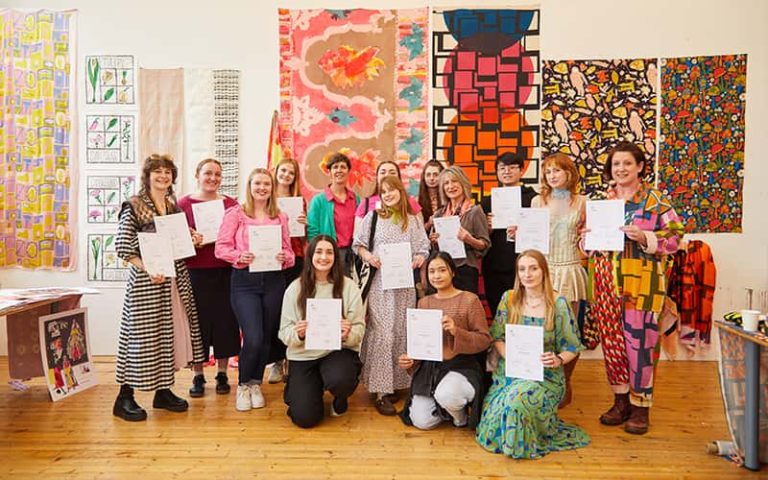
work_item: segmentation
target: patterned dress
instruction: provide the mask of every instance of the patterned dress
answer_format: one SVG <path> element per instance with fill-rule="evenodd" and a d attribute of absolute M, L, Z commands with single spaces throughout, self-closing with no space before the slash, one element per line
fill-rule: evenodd
<path fill-rule="evenodd" d="M 476 440 L 486 450 L 516 458 L 536 459 L 550 452 L 585 447 L 590 441 L 589 435 L 578 426 L 567 424 L 557 417 L 557 409 L 565 391 L 565 381 L 562 367 L 555 369 L 544 368 L 544 382 L 505 377 L 505 360 L 501 358 L 493 375 L 493 383 L 484 401 L 481 420 L 477 428 Z M 554 330 L 544 332 L 544 351 L 562 352 L 567 351 L 575 353 L 583 349 L 579 339 L 579 335 L 567 301 L 562 297 L 558 297 L 555 308 Z M 490 333 L 494 340 L 505 340 L 505 326 L 508 320 L 510 290 L 501 299 Z M 522 325 L 542 326 L 545 319 L 523 316 Z"/>
<path fill-rule="evenodd" d="M 550 240 L 549 253 L 546 257 L 549 265 L 553 288 L 556 292 L 570 302 L 575 302 L 587 298 L 587 273 L 581 263 L 581 253 L 578 246 L 579 228 L 584 220 L 583 215 L 586 197 L 579 195 L 575 197 L 573 206 L 564 205 L 563 212 L 553 212 L 550 216 Z M 542 204 L 541 197 L 537 197 L 532 203 L 532 207 L 547 207 Z M 549 202 L 557 202 L 557 199 L 550 198 Z"/>
<path fill-rule="evenodd" d="M 382 290 L 381 273 L 377 272 L 374 277 L 368 298 L 368 318 L 360 356 L 363 362 L 362 379 L 368 391 L 374 393 L 392 393 L 397 389 L 409 388 L 410 378 L 406 371 L 397 366 L 398 357 L 406 351 L 406 309 L 416 307 L 416 288 L 409 288 L 390 290 Z M 406 242 L 410 243 L 413 257 L 420 255 L 426 259 L 429 249 L 429 241 L 421 223 L 414 215 L 409 215 L 408 228 L 404 233 L 400 223 L 394 223 L 391 217 L 387 219 L 379 217 L 374 236 L 373 254 L 378 256 L 382 245 L 387 244 Z M 374 211 L 365 216 L 353 242 L 353 250 L 361 246 L 367 248 Z"/>

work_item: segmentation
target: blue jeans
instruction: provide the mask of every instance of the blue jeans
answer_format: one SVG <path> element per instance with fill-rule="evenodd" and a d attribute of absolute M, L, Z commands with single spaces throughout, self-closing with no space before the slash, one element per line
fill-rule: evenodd
<path fill-rule="evenodd" d="M 232 269 L 230 300 L 241 330 L 243 337 L 239 360 L 239 384 L 245 384 L 254 379 L 261 384 L 265 368 L 269 361 L 271 340 L 276 335 L 279 328 L 283 296 L 285 291 L 285 277 L 281 271 L 251 273 L 244 269 Z"/>

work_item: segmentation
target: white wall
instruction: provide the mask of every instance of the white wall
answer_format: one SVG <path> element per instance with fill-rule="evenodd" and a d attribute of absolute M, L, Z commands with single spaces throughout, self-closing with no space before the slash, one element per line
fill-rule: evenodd
<path fill-rule="evenodd" d="M 763 208 L 768 202 L 768 163 L 761 152 L 768 152 L 768 96 L 768 3 L 763 0 L 726 1 L 706 0 L 636 0 L 617 2 L 610 0 L 542 0 L 541 50 L 543 59 L 651 57 L 748 53 L 747 123 L 743 234 L 695 235 L 712 246 L 719 272 L 714 316 L 744 307 L 744 288 L 768 289 L 768 223 Z M 278 107 L 278 60 L 277 7 L 300 8 L 408 8 L 430 4 L 426 0 L 350 1 L 308 1 L 222 0 L 215 2 L 180 0 L 133 0 L 129 3 L 99 0 L 43 1 L 3 0 L 3 6 L 18 8 L 79 9 L 79 62 L 87 54 L 134 54 L 140 66 L 151 68 L 186 67 L 233 68 L 242 70 L 241 115 L 241 174 L 264 163 L 271 112 Z M 104 289 L 102 295 L 85 297 L 82 304 L 90 308 L 91 346 L 96 354 L 114 354 L 123 289 Z M 31 272 L 13 269 L 0 271 L 0 282 L 3 288 L 58 285 L 84 285 L 86 259 L 80 254 L 78 271 L 71 273 Z M 533 4 L 521 2 L 434 0 L 432 6 L 504 6 Z M 0 318 L 0 355 L 7 352 L 4 321 Z M 78 87 L 82 90 L 82 67 Z"/>

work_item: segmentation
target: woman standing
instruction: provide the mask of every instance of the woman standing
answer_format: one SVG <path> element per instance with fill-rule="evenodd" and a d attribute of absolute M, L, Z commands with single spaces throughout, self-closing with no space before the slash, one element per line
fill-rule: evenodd
<path fill-rule="evenodd" d="M 432 225 L 432 217 L 437 210 L 442 206 L 441 197 L 439 191 L 439 175 L 445 168 L 442 163 L 436 160 L 429 160 L 423 167 L 419 188 L 418 201 L 421 208 L 423 217 L 425 224 L 425 231 L 430 232 Z"/>
<path fill-rule="evenodd" d="M 301 197 L 299 169 L 298 163 L 291 158 L 285 158 L 276 165 L 273 172 L 274 181 L 277 188 L 276 193 L 277 198 Z M 285 358 L 285 346 L 279 339 L 275 338 L 272 346 L 273 358 L 277 360 L 269 367 L 268 382 L 273 384 L 285 381 L 287 374 L 287 362 Z M 301 274 L 304 262 L 304 251 L 306 244 L 306 236 L 301 237 L 291 237 L 291 244 L 295 257 L 295 263 L 293 267 L 284 270 L 286 285 L 290 285 Z M 306 214 L 302 213 L 297 217 L 296 222 L 306 226 Z M 306 212 L 306 203 L 302 200 L 304 207 L 303 212 Z"/>
<path fill-rule="evenodd" d="M 249 246 L 249 226 L 280 225 L 282 249 L 276 256 L 276 260 L 281 263 L 283 271 L 294 264 L 294 254 L 291 247 L 286 215 L 279 211 L 272 177 L 267 169 L 257 168 L 249 174 L 245 195 L 245 203 L 227 210 L 217 238 L 215 256 L 233 265 L 231 284 L 231 303 L 242 332 L 243 342 L 239 358 L 239 378 L 236 402 L 236 410 L 241 411 L 265 407 L 265 401 L 260 388 L 266 365 L 270 362 L 271 338 L 277 335 L 285 285 L 285 278 L 282 271 L 250 272 L 248 266 L 256 259 Z"/>
<path fill-rule="evenodd" d="M 399 366 L 409 371 L 412 377 L 409 397 L 400 415 L 403 422 L 421 429 L 433 429 L 444 421 L 451 420 L 454 426 L 475 429 L 480 417 L 480 407 L 484 396 L 483 383 L 484 368 L 478 360 L 477 354 L 485 351 L 491 342 L 484 309 L 478 297 L 474 293 L 458 290 L 453 284 L 456 267 L 450 255 L 444 252 L 433 252 L 426 262 L 428 280 L 437 293 L 421 299 L 418 304 L 419 309 L 434 309 L 443 311 L 443 362 L 416 361 L 403 354 L 399 357 Z"/>
<path fill-rule="evenodd" d="M 481 207 L 473 203 L 471 195 L 471 184 L 462 169 L 457 166 L 449 166 L 441 172 L 439 178 L 441 200 L 444 205 L 434 213 L 434 217 L 458 216 L 461 224 L 457 238 L 464 243 L 466 258 L 455 260 L 457 267 L 457 274 L 454 281 L 456 288 L 477 294 L 480 264 L 482 258 L 488 250 L 490 243 L 490 238 L 486 216 Z M 435 247 L 437 247 L 439 235 L 434 229 L 429 237 Z"/>
<path fill-rule="evenodd" d="M 399 167 L 394 161 L 385 160 L 379 163 L 376 170 L 376 183 L 373 194 L 367 197 L 360 202 L 355 213 L 356 218 L 355 220 L 356 228 L 359 228 L 360 223 L 366 214 L 376 209 L 381 208 L 381 180 L 388 176 L 395 176 L 402 181 L 401 174 Z M 419 219 L 423 221 L 421 214 L 421 207 L 418 201 L 408 196 L 408 202 L 412 211 Z"/>
<path fill-rule="evenodd" d="M 589 436 L 577 426 L 567 424 L 557 417 L 557 410 L 565 389 L 563 365 L 573 360 L 579 351 L 583 349 L 569 305 L 563 297 L 555 297 L 546 260 L 537 250 L 526 250 L 518 256 L 515 288 L 506 292 L 501 299 L 490 333 L 494 341 L 493 347 L 500 358 L 493 374 L 493 383 L 484 401 L 482 415 L 476 434 L 476 440 L 486 450 L 516 458 L 538 458 L 550 452 L 584 447 L 590 442 Z M 544 349 L 541 359 L 544 369 L 544 381 L 537 381 L 505 376 L 505 327 L 507 323 L 543 327 Z"/>
<path fill-rule="evenodd" d="M 195 302 L 188 272 L 183 260 L 175 261 L 176 278 L 166 278 L 161 274 L 150 275 L 144 268 L 138 241 L 138 232 L 155 232 L 155 217 L 180 212 L 174 203 L 172 186 L 177 177 L 177 169 L 170 156 L 153 154 L 145 160 L 141 174 L 141 187 L 139 193 L 123 203 L 119 217 L 116 245 L 118 257 L 131 264 L 123 305 L 116 365 L 116 382 L 122 386 L 113 407 L 113 414 L 127 421 L 139 421 L 147 419 L 146 411 L 137 404 L 134 398 L 134 388 L 147 391 L 155 391 L 153 407 L 181 413 L 189 408 L 187 401 L 174 395 L 170 389 L 174 382 L 174 371 L 192 364 L 205 361 Z M 202 240 L 200 235 L 193 232 L 193 242 L 199 244 Z"/>
<path fill-rule="evenodd" d="M 341 416 L 348 410 L 348 399 L 356 389 L 361 366 L 359 351 L 365 329 L 365 314 L 360 292 L 353 280 L 343 275 L 335 241 L 327 235 L 317 235 L 309 244 L 307 251 L 309 258 L 299 279 L 295 280 L 286 291 L 283 303 L 279 337 L 286 345 L 290 373 L 284 393 L 285 403 L 289 406 L 288 415 L 295 424 L 303 428 L 309 428 L 318 424 L 324 417 L 323 393 L 327 389 L 332 395 L 331 416 Z M 313 298 L 338 298 L 342 300 L 341 341 L 342 349 L 337 351 L 307 350 L 304 345 L 307 328 L 307 300 Z"/>
<path fill-rule="evenodd" d="M 362 378 L 369 392 L 375 394 L 375 406 L 381 415 L 396 415 L 392 396 L 396 390 L 407 388 L 410 382 L 406 373 L 397 367 L 398 359 L 406 350 L 405 324 L 406 320 L 406 309 L 416 307 L 416 292 L 414 288 L 383 290 L 381 274 L 377 271 L 372 282 L 368 299 L 368 321 L 362 349 L 363 370 Z M 354 240 L 353 247 L 361 258 L 372 266 L 378 269 L 382 266 L 380 257 L 383 244 L 409 243 L 412 257 L 412 268 L 420 268 L 428 253 L 429 243 L 421 224 L 410 209 L 404 187 L 397 177 L 385 177 L 381 182 L 382 208 L 366 215 Z M 375 228 L 372 247 L 370 243 L 371 230 Z"/>
<path fill-rule="evenodd" d="M 555 153 L 544 160 L 542 167 L 544 174 L 540 195 L 533 199 L 531 206 L 535 208 L 548 208 L 550 212 L 550 236 L 549 253 L 546 257 L 550 270 L 554 290 L 568 301 L 576 318 L 578 318 L 580 301 L 587 299 L 587 273 L 582 264 L 583 255 L 579 247 L 579 233 L 585 222 L 585 213 L 586 197 L 577 193 L 580 177 L 573 160 L 567 155 L 562 153 Z M 571 403 L 572 397 L 571 377 L 579 356 L 565 366 L 566 392 L 561 404 L 561 408 Z"/>
<path fill-rule="evenodd" d="M 649 424 L 649 409 L 652 403 L 654 372 L 659 356 L 659 333 L 658 320 L 667 290 L 667 256 L 674 253 L 682 239 L 684 228 L 670 201 L 662 192 L 644 184 L 642 180 L 647 163 L 643 152 L 634 144 L 625 142 L 616 146 L 609 154 L 603 177 L 611 186 L 606 195 L 610 199 L 625 200 L 625 243 L 623 252 L 592 252 L 589 263 L 589 273 L 593 291 L 590 313 L 601 340 L 608 379 L 615 396 L 614 405 L 599 418 L 604 425 L 619 425 L 625 422 L 625 432 L 637 434 L 646 434 Z"/>
<path fill-rule="evenodd" d="M 198 313 L 204 352 L 207 358 L 212 347 L 217 361 L 216 394 L 229 394 L 230 388 L 228 383 L 227 368 L 229 358 L 237 355 L 240 349 L 240 338 L 238 324 L 229 302 L 231 269 L 229 264 L 216 258 L 214 252 L 215 242 L 199 246 L 195 256 L 185 260 L 189 273 Z M 204 202 L 222 200 L 225 209 L 238 205 L 236 200 L 218 193 L 222 177 L 222 166 L 217 160 L 208 158 L 201 161 L 196 168 L 197 191 L 178 200 L 178 206 L 185 214 L 191 228 L 196 228 L 192 205 Z M 189 391 L 191 397 L 200 397 L 204 395 L 206 381 L 203 372 L 203 364 L 194 364 L 193 369 L 194 373 L 193 384 Z"/>

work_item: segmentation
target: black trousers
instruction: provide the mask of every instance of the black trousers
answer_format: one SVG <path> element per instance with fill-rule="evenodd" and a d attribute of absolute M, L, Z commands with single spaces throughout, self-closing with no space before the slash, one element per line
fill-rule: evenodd
<path fill-rule="evenodd" d="M 467 265 L 464 265 L 457 267 L 457 273 L 453 280 L 455 288 L 478 294 L 479 288 L 479 273 L 478 269 Z"/>
<path fill-rule="evenodd" d="M 353 394 L 359 383 L 358 377 L 362 366 L 357 352 L 347 349 L 343 349 L 338 351 L 334 351 L 326 356 L 316 360 L 300 361 L 289 360 L 289 373 L 287 383 L 284 390 L 284 401 L 289 406 L 287 414 L 296 425 L 303 428 L 310 428 L 320 423 L 324 416 L 323 394 L 326 389 L 335 397 L 347 398 Z"/>
<path fill-rule="evenodd" d="M 506 291 L 512 289 L 514 285 L 515 276 L 515 272 L 503 272 L 483 271 L 485 290 L 485 296 L 488 302 L 491 312 L 492 317 L 495 318 L 496 312 L 502 296 Z"/>

